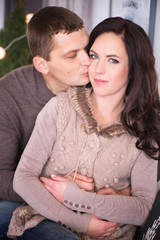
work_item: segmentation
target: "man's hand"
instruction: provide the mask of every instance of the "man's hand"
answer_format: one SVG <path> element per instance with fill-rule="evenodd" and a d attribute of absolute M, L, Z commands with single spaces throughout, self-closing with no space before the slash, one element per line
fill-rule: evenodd
<path fill-rule="evenodd" d="M 131 187 L 127 187 L 127 188 L 120 190 L 116 190 L 112 188 L 106 188 L 100 189 L 98 192 L 97 190 L 97 194 L 108 195 L 120 195 L 131 196 Z"/>
<path fill-rule="evenodd" d="M 73 172 L 65 178 L 69 179 L 67 180 L 73 181 L 74 179 L 74 181 L 78 187 L 85 190 L 89 192 L 94 192 L 94 188 L 95 186 L 92 178 L 90 178 L 79 173 L 76 173 L 75 180 L 74 177 L 75 172 Z M 40 182 L 44 183 L 45 181 L 45 185 L 44 185 L 47 189 L 47 184 L 50 188 L 52 186 L 52 182 L 48 180 L 52 180 L 52 178 L 48 178 L 44 177 L 42 178 L 40 178 L 44 180 Z"/>
<path fill-rule="evenodd" d="M 94 216 L 92 216 L 88 229 L 86 233 L 90 236 L 97 239 L 103 239 L 103 238 L 108 236 L 108 237 L 112 235 L 117 229 L 120 225 L 120 224 L 115 223 L 107 221 L 104 221 Z M 128 187 L 124 189 L 119 191 L 112 188 L 104 188 L 97 191 L 97 194 L 108 195 L 123 195 L 130 196 L 131 194 L 131 189 L 132 188 Z"/>
<path fill-rule="evenodd" d="M 52 175 L 51 178 L 41 177 L 40 179 L 43 184 L 46 188 L 57 200 L 63 204 L 63 200 L 64 192 L 66 188 L 68 183 L 73 180 L 74 176 L 74 172 L 66 178 L 64 177 L 56 176 Z M 109 236 L 115 232 L 115 231 L 119 226 L 119 224 L 107 221 L 104 221 L 100 219 L 95 216 L 92 216 L 89 226 L 86 233 L 87 234 L 92 237 L 98 239 L 104 238 L 105 236 Z M 94 188 L 94 183 L 92 179 L 77 173 L 76 177 L 75 182 L 79 187 L 84 189 L 87 191 L 93 192 Z M 118 191 L 111 188 L 106 189 L 106 188 L 100 189 L 102 190 L 97 191 L 97 194 L 110 195 L 125 195 L 130 196 L 130 187 L 128 188 L 121 190 L 123 191 Z"/>
<path fill-rule="evenodd" d="M 111 234 L 115 232 L 120 225 L 121 224 L 119 224 L 112 222 L 104 221 L 94 216 L 92 216 L 91 220 L 86 233 L 87 234 L 91 237 L 96 238 L 94 239 L 99 239 L 103 238 L 107 236 L 111 236 Z"/>
<path fill-rule="evenodd" d="M 85 190 L 89 192 L 94 192 L 94 188 L 95 186 L 92 178 L 90 178 L 79 173 L 76 173 L 76 177 L 74 182 L 75 182 L 78 187 Z M 74 180 L 74 176 L 75 172 L 72 172 L 68 177 L 67 175 L 67 180 L 68 178 L 71 182 L 72 181 Z"/>
<path fill-rule="evenodd" d="M 93 179 L 83 175 L 76 173 L 75 180 L 74 177 L 75 172 L 72 172 L 72 173 L 65 178 L 66 177 L 63 177 L 51 175 L 51 178 L 41 177 L 40 178 L 41 181 L 44 186 L 59 202 L 63 203 L 63 200 L 64 192 L 69 182 L 74 180 L 74 181 L 77 185 L 80 188 L 85 190 L 89 192 L 94 192 L 94 184 Z"/>

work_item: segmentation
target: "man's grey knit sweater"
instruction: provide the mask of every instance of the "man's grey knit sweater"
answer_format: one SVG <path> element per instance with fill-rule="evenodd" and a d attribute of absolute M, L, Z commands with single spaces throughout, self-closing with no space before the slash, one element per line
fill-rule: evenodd
<path fill-rule="evenodd" d="M 33 129 L 36 117 L 39 112 L 43 107 L 54 95 L 51 91 L 47 88 L 42 76 L 34 67 L 33 65 L 29 65 L 17 69 L 9 73 L 0 79 L 0 177 L 1 181 L 0 186 L 0 199 L 5 199 L 13 201 L 22 201 L 22 199 L 14 192 L 13 187 L 13 178 L 15 170 L 24 149 Z"/>

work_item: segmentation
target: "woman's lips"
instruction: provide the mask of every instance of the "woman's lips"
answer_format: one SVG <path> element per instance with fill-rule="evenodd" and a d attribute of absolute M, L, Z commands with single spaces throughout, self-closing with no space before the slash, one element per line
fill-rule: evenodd
<path fill-rule="evenodd" d="M 94 79 L 95 83 L 99 85 L 102 85 L 108 83 L 108 81 L 106 80 L 98 79 Z"/>

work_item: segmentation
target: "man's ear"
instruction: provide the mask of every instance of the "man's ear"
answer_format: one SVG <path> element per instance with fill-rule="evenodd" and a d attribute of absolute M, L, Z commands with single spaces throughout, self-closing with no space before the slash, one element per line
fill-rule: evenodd
<path fill-rule="evenodd" d="M 42 73 L 43 74 L 48 74 L 48 66 L 47 61 L 43 58 L 39 56 L 37 56 L 33 58 L 33 63 L 34 65 L 37 70 L 38 71 Z"/>

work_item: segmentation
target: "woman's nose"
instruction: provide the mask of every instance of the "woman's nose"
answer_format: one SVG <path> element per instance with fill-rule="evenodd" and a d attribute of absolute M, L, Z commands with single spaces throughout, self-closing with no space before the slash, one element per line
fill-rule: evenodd
<path fill-rule="evenodd" d="M 96 71 L 98 73 L 104 73 L 105 71 L 105 65 L 104 61 L 100 60 L 97 61 L 95 72 Z"/>

